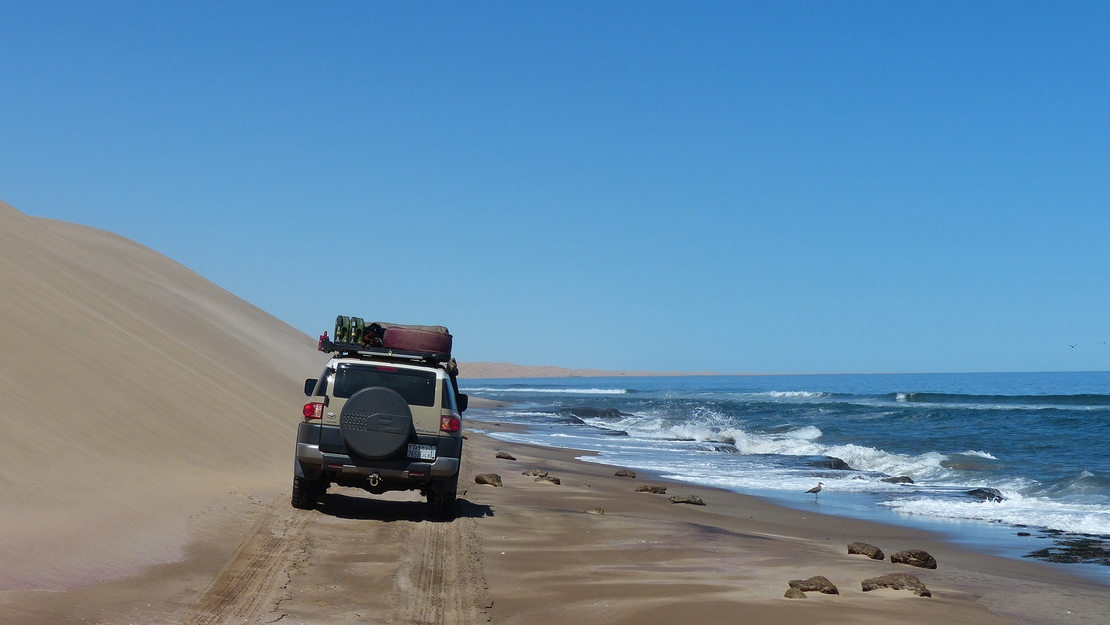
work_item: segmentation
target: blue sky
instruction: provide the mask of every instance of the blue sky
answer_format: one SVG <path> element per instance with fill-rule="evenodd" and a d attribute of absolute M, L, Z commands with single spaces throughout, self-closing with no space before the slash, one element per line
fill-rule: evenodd
<path fill-rule="evenodd" d="M 885 372 L 1110 370 L 1110 298 L 1110 10 L 1100 3 L 1047 7 L 1032 3 L 681 3 L 639 2 L 587 3 L 29 3 L 0 1 L 0 198 L 24 212 L 109 229 L 156 249 L 313 336 L 330 326 L 336 314 L 451 327 L 459 359 L 622 369 L 738 372 Z"/>

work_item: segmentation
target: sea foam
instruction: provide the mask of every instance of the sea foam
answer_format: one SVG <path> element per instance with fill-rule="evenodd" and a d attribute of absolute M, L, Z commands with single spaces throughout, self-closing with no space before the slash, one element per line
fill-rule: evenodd
<path fill-rule="evenodd" d="M 887 501 L 880 504 L 900 513 L 950 519 L 969 519 L 1055 529 L 1067 532 L 1106 535 L 1110 535 L 1110 512 L 1103 505 L 1067 503 L 1042 497 L 1025 497 L 1014 491 L 1003 490 L 1004 500 L 1000 502 L 959 500 L 950 498 L 925 497 Z"/>

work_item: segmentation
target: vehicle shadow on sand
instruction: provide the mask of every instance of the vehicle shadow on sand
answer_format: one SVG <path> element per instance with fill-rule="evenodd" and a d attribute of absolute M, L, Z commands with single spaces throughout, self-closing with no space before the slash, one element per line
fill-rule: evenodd
<path fill-rule="evenodd" d="M 436 521 L 429 517 L 429 510 L 427 504 L 421 501 L 392 501 L 336 493 L 324 495 L 314 509 L 324 514 L 338 518 L 358 520 L 399 521 Z M 456 500 L 456 518 L 477 518 L 495 516 L 491 506 L 471 502 L 461 497 Z"/>

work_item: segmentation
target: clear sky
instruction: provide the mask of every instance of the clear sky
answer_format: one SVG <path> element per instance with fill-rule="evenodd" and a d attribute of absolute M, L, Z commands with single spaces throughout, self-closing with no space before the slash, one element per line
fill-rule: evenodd
<path fill-rule="evenodd" d="M 739 372 L 913 372 L 1110 370 L 1110 298 L 1110 8 L 1106 3 L 926 2 L 582 2 L 370 3 L 0 2 L 0 198 L 24 212 L 108 229 L 152 247 L 315 337 L 340 314 L 451 327 L 459 359 L 600 368 Z"/>

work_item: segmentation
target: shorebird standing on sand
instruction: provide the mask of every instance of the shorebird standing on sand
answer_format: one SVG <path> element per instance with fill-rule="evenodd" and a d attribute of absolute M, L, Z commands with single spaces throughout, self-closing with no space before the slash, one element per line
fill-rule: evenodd
<path fill-rule="evenodd" d="M 815 502 L 817 499 L 818 493 L 822 491 L 823 482 L 818 481 L 818 485 L 806 491 L 807 494 L 811 493 L 815 495 Z"/>

